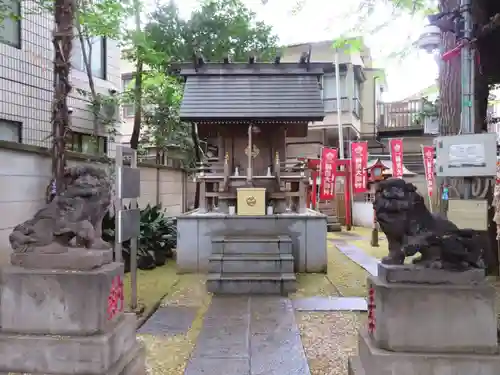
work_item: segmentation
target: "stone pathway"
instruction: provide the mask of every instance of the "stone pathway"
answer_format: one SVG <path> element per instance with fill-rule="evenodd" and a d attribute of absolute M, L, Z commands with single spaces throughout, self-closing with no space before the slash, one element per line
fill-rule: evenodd
<path fill-rule="evenodd" d="M 309 368 L 302 344 L 299 331 L 296 324 L 291 301 L 287 298 L 250 296 L 240 297 L 230 297 L 214 296 L 211 304 L 205 316 L 203 328 L 198 337 L 197 343 L 185 371 L 185 375 L 299 375 L 310 375 Z"/>
<path fill-rule="evenodd" d="M 365 297 L 326 297 L 316 296 L 314 297 L 310 297 L 293 300 L 293 306 L 296 311 L 314 311 L 318 312 L 335 311 L 367 311 L 367 303 Z"/>
<path fill-rule="evenodd" d="M 330 240 L 337 248 L 340 251 L 354 262 L 363 268 L 373 276 L 378 276 L 378 265 L 379 261 L 375 258 L 366 254 L 363 250 L 353 245 L 341 240 L 341 241 Z"/>
<path fill-rule="evenodd" d="M 197 312 L 197 308 L 171 305 L 171 306 L 160 307 L 144 324 L 137 332 L 140 334 L 165 335 L 171 335 L 186 334 L 189 330 L 195 317 Z"/>

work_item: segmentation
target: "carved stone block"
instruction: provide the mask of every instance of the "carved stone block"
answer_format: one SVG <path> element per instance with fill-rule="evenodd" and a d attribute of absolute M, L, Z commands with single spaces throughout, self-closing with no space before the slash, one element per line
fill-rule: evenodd
<path fill-rule="evenodd" d="M 34 252 L 22 253 L 11 253 L 11 265 L 30 269 L 42 269 L 75 270 L 91 270 L 112 262 L 113 260 L 113 250 L 91 250 L 80 248 L 69 248 L 67 252 L 58 254 Z"/>
<path fill-rule="evenodd" d="M 123 265 L 119 263 L 110 263 L 99 268 L 91 270 L 67 270 L 29 269 L 13 266 L 4 267 L 1 272 L 2 282 L 2 290 L 0 294 L 0 329 L 6 333 L 48 334 L 57 335 L 88 335 L 108 330 L 123 314 L 124 305 L 123 296 Z"/>

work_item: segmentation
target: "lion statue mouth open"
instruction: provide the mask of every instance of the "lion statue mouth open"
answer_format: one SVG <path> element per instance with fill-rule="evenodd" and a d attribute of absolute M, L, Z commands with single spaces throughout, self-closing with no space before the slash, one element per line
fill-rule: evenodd
<path fill-rule="evenodd" d="M 402 265 L 407 257 L 420 253 L 420 257 L 413 260 L 413 264 L 418 264 L 425 267 L 461 271 L 473 268 L 486 268 L 485 257 L 487 250 L 487 244 L 478 231 L 467 229 L 460 229 L 450 221 L 439 216 L 430 213 L 424 203 L 424 199 L 417 191 L 416 186 L 401 179 L 389 179 L 378 183 L 373 204 L 376 217 L 381 229 L 387 237 L 389 248 L 389 254 L 381 260 L 385 264 Z"/>

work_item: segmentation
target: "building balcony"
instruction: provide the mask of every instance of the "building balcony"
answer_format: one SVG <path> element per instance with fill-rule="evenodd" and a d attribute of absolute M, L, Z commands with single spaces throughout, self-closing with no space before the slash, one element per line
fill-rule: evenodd
<path fill-rule="evenodd" d="M 355 133 L 360 133 L 362 110 L 362 106 L 359 99 L 357 98 L 350 99 L 346 97 L 340 97 L 341 103 L 340 101 L 341 112 L 340 121 L 344 128 L 350 129 Z M 338 129 L 338 124 L 339 120 L 337 112 L 337 99 L 333 98 L 331 99 L 324 99 L 325 109 L 325 117 L 323 121 L 313 122 L 309 124 L 309 129 L 313 130 L 316 129 Z"/>
<path fill-rule="evenodd" d="M 377 103 L 378 120 L 376 125 L 377 131 L 380 135 L 395 134 L 408 134 L 408 132 L 415 134 L 422 134 L 424 129 L 424 123 L 422 114 L 423 106 L 423 100 L 407 100 L 407 101 L 384 103 Z"/>

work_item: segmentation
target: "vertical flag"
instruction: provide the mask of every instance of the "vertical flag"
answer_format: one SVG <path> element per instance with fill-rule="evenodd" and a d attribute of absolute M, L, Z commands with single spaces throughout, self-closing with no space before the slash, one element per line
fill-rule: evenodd
<path fill-rule="evenodd" d="M 392 166 L 392 173 L 393 177 L 399 178 L 403 178 L 403 143 L 402 139 L 390 139 L 390 147 Z"/>
<path fill-rule="evenodd" d="M 367 192 L 367 183 L 368 177 L 367 173 L 368 153 L 368 146 L 367 142 L 351 142 L 351 170 L 352 178 L 353 194 L 362 193 Z"/>
<path fill-rule="evenodd" d="M 335 184 L 336 161 L 337 159 L 337 149 L 323 147 L 321 155 L 320 174 L 321 174 L 320 195 L 320 200 L 329 200 L 334 198 Z"/>

